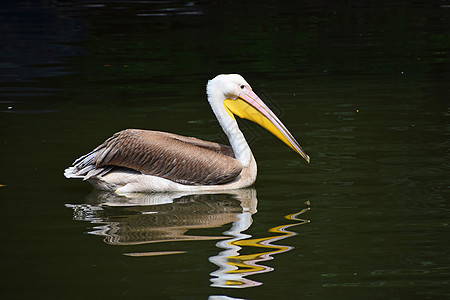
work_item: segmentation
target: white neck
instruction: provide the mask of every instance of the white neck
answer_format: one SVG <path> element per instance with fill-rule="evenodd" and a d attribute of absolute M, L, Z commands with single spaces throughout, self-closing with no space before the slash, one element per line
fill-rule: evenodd
<path fill-rule="evenodd" d="M 237 121 L 228 114 L 225 109 L 223 102 L 227 97 L 217 89 L 214 84 L 208 84 L 207 89 L 208 100 L 215 115 L 218 121 L 229 140 L 231 146 L 234 152 L 235 158 L 244 166 L 248 166 L 250 162 L 251 156 L 251 151 L 249 146 L 238 126 Z"/>

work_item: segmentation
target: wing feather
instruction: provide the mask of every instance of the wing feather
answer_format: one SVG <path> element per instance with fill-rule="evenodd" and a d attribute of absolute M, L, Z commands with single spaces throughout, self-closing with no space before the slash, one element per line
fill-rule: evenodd
<path fill-rule="evenodd" d="M 242 170 L 242 166 L 235 158 L 230 146 L 200 140 L 195 138 L 181 136 L 176 134 L 145 130 L 127 129 L 115 134 L 91 152 L 75 161 L 74 166 L 79 171 L 84 170 L 83 174 L 79 172 L 75 175 L 85 175 L 85 179 L 99 175 L 104 175 L 115 167 L 123 167 L 135 170 L 147 175 L 159 176 L 182 184 L 195 185 L 213 185 L 226 183 L 235 179 Z"/>

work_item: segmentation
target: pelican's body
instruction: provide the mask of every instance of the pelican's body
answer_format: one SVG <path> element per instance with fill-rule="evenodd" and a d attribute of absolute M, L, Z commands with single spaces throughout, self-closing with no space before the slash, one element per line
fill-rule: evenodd
<path fill-rule="evenodd" d="M 309 158 L 286 128 L 254 92 L 240 74 L 218 75 L 208 82 L 207 89 L 208 100 L 214 113 L 230 142 L 230 146 L 169 133 L 145 130 L 129 129 L 117 133 L 91 152 L 77 159 L 72 166 L 66 169 L 64 174 L 68 178 L 81 178 L 90 182 L 95 188 L 123 193 L 137 192 L 186 191 L 190 192 L 203 191 L 215 191 L 237 189 L 250 186 L 256 181 L 257 167 L 253 155 L 235 119 L 234 115 L 254 121 L 269 130 L 309 162 Z"/>

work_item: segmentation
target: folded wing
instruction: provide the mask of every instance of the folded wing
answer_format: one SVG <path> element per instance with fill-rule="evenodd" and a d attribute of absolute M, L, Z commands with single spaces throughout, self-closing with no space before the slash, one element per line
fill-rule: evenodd
<path fill-rule="evenodd" d="M 86 180 L 98 176 L 102 176 L 120 167 L 130 169 L 146 175 L 158 176 L 178 183 L 192 185 L 212 185 L 223 184 L 234 180 L 242 170 L 242 165 L 235 159 L 231 147 L 190 137 L 186 137 L 174 134 L 155 131 L 130 129 L 118 132 L 92 151 L 76 160 L 71 168 L 66 170 L 66 177 L 80 177 Z"/>

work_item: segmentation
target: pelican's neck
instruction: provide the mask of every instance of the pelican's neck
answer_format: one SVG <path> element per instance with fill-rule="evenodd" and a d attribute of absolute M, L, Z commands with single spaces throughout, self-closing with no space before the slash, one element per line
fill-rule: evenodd
<path fill-rule="evenodd" d="M 250 162 L 251 156 L 251 151 L 249 146 L 243 134 L 240 130 L 238 126 L 237 121 L 226 112 L 223 102 L 226 98 L 226 96 L 210 82 L 207 87 L 208 100 L 215 115 L 218 121 L 228 138 L 236 159 L 244 166 L 248 166 Z"/>
<path fill-rule="evenodd" d="M 226 118 L 221 119 L 216 115 L 220 125 L 227 136 L 234 153 L 236 159 L 244 166 L 248 166 L 250 162 L 251 156 L 251 151 L 249 146 L 242 132 L 241 132 L 235 119 L 231 118 L 226 112 L 223 107 L 222 109 L 225 112 Z"/>

